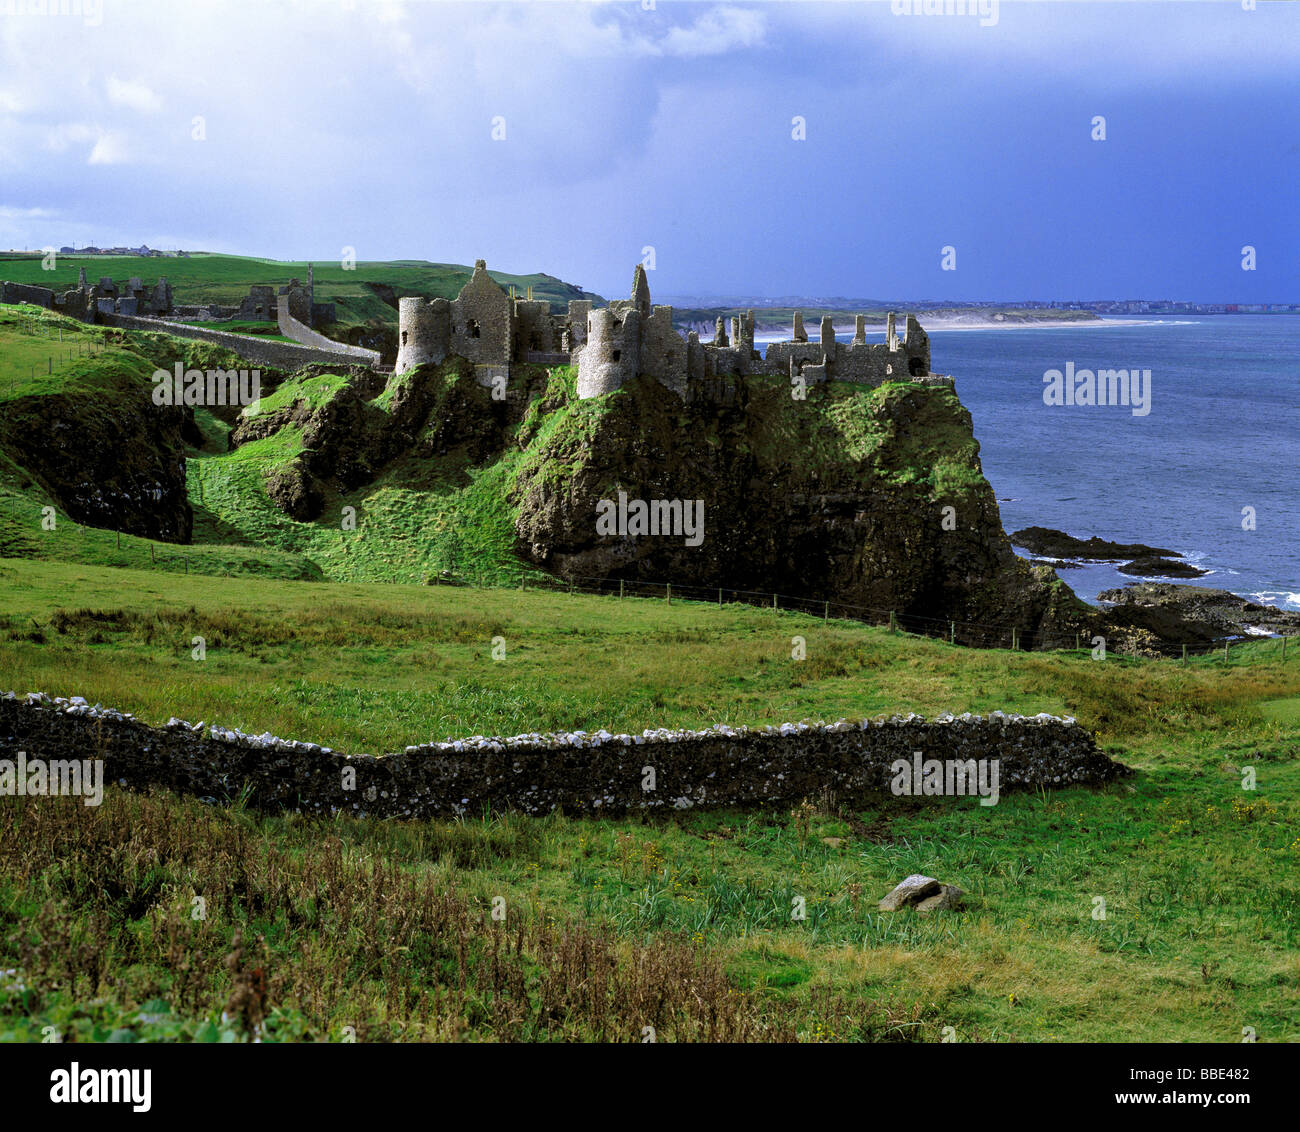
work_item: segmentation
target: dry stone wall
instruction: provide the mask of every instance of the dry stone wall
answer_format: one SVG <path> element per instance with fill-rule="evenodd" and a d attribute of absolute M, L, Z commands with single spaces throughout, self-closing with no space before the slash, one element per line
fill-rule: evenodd
<path fill-rule="evenodd" d="M 888 792 L 896 759 L 998 760 L 1001 791 L 1103 784 L 1129 772 L 1099 751 L 1091 733 L 1071 719 L 1003 715 L 924 718 L 917 716 L 826 724 L 792 724 L 756 729 L 717 727 L 701 731 L 651 730 L 638 735 L 582 732 L 497 738 L 478 737 L 411 747 L 385 756 L 346 755 L 318 745 L 172 720 L 163 728 L 150 727 L 123 713 L 34 693 L 20 699 L 11 692 L 0 698 L 0 761 L 25 752 L 28 759 L 104 759 L 104 783 L 139 790 L 158 786 L 223 804 L 247 791 L 247 804 L 259 810 L 417 819 L 513 810 L 538 815 L 560 810 L 570 814 L 613 815 L 636 811 L 721 807 L 785 806 L 830 790 L 845 803 L 856 803 Z M 653 768 L 654 789 L 646 790 L 647 768 Z"/>

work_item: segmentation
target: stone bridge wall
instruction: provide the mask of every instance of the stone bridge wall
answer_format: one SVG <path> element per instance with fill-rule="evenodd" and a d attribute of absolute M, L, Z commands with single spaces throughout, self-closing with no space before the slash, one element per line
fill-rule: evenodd
<path fill-rule="evenodd" d="M 277 321 L 281 334 L 303 345 L 317 349 L 348 356 L 352 359 L 352 364 L 360 364 L 374 367 L 380 363 L 381 357 L 380 352 L 360 347 L 339 343 L 316 331 L 292 315 L 287 301 L 282 301 L 277 304 Z"/>
<path fill-rule="evenodd" d="M 999 759 L 1000 791 L 1103 784 L 1129 771 L 1100 753 L 1090 732 L 1071 720 L 1045 716 L 940 717 L 932 722 L 917 717 L 752 729 L 719 727 L 705 731 L 649 731 L 636 736 L 604 732 L 471 739 L 413 747 L 385 756 L 344 755 L 316 745 L 211 727 L 199 732 L 179 719 L 155 729 L 114 711 L 33 695 L 19 699 L 11 693 L 0 699 L 0 758 L 104 759 L 104 784 L 143 790 L 155 786 L 223 803 L 248 790 L 248 805 L 267 812 L 291 809 L 312 813 L 419 819 L 512 810 L 541 815 L 558 809 L 571 814 L 612 815 L 635 811 L 731 806 L 788 806 L 831 789 L 843 803 L 862 802 L 889 790 L 893 763 L 921 751 L 925 759 Z M 654 768 L 655 789 L 642 789 L 647 767 Z M 345 789 L 348 768 L 354 773 L 354 789 Z"/>
<path fill-rule="evenodd" d="M 101 312 L 96 320 L 101 324 L 118 328 L 161 333 L 215 343 L 256 364 L 292 371 L 304 365 L 319 364 L 347 366 L 378 363 L 378 352 L 361 350 L 362 358 L 356 352 L 361 349 L 333 342 L 331 349 L 268 340 L 153 318 L 127 316 Z"/>

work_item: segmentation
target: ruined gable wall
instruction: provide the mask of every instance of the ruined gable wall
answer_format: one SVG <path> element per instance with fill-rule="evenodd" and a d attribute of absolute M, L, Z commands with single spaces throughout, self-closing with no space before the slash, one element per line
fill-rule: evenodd
<path fill-rule="evenodd" d="M 930 373 L 930 348 L 929 337 L 915 317 L 908 314 L 906 322 L 906 340 L 904 347 L 908 360 L 908 373 L 915 375 L 924 375 Z"/>
<path fill-rule="evenodd" d="M 653 307 L 650 317 L 643 321 L 640 366 L 641 372 L 655 378 L 667 387 L 680 394 L 685 394 L 688 373 L 687 346 L 674 327 L 671 306 L 660 305 Z"/>
<path fill-rule="evenodd" d="M 478 365 L 509 366 L 514 344 L 514 319 L 513 304 L 507 293 L 495 283 L 488 274 L 483 260 L 478 260 L 471 278 L 451 305 L 451 342 L 452 352 Z"/>
<path fill-rule="evenodd" d="M 511 359 L 522 362 L 530 352 L 551 353 L 559 348 L 553 329 L 549 303 L 543 300 L 514 300 L 515 327 Z"/>

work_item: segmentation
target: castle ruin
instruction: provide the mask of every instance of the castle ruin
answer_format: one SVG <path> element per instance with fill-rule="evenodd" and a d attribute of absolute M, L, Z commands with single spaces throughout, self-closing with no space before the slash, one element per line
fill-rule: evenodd
<path fill-rule="evenodd" d="M 894 312 L 887 315 L 885 342 L 867 343 L 865 315 L 855 315 L 855 334 L 849 343 L 838 342 L 830 315 L 822 318 L 818 339 L 811 342 L 796 311 L 790 340 L 771 343 L 763 355 L 755 347 L 755 316 L 753 310 L 732 318 L 730 334 L 720 316 L 712 342 L 702 342 L 694 330 L 684 336 L 675 329 L 672 306 L 652 304 L 644 266 L 635 267 L 631 296 L 595 310 L 590 300 L 570 300 L 566 313 L 552 314 L 546 302 L 510 296 L 488 274 L 484 260 L 477 260 L 472 277 L 455 300 L 404 298 L 399 301 L 399 350 L 395 369 L 398 374 L 457 355 L 474 363 L 479 382 L 489 386 L 495 377 L 508 377 L 512 363 L 567 364 L 577 366 L 577 394 L 585 399 L 613 392 L 638 375 L 648 376 L 690 401 L 734 386 L 734 379 L 757 375 L 780 376 L 810 384 L 834 380 L 875 386 L 893 380 L 952 385 L 952 378 L 930 373 L 929 337 L 914 317 L 908 314 L 900 337 Z"/>

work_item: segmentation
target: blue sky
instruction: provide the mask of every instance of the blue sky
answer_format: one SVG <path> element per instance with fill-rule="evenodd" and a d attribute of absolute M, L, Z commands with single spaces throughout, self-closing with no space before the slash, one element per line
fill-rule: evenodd
<path fill-rule="evenodd" d="M 296 258 L 427 259 L 551 273 L 608 295 L 623 295 L 644 248 L 654 248 L 653 293 L 977 299 L 1143 297 L 1225 301 L 1300 301 L 1300 3 L 1181 2 L 999 2 L 994 17 L 899 12 L 907 3 L 621 3 L 265 2 L 47 0 L 75 9 L 65 16 L 30 12 L 41 0 L 0 0 L 0 248 L 131 243 Z M 1242 246 L 1256 248 L 1257 271 L 1242 271 Z M 942 271 L 942 248 L 955 247 L 956 271 Z M 1096 115 L 1106 117 L 1106 141 L 1091 139 Z"/>

